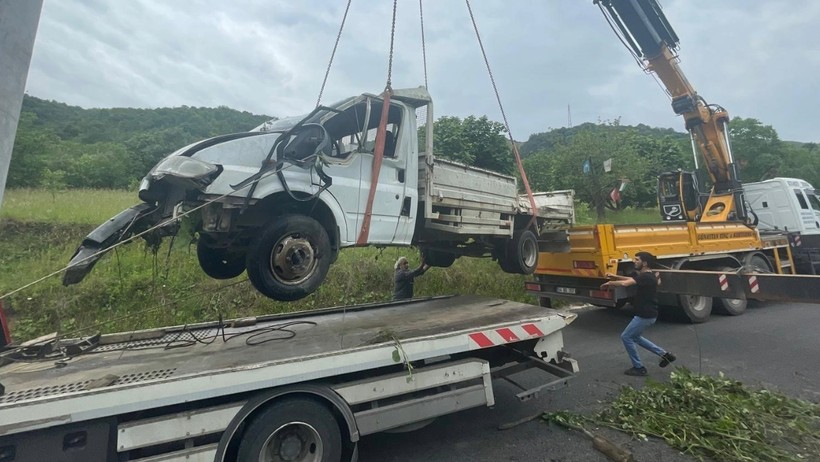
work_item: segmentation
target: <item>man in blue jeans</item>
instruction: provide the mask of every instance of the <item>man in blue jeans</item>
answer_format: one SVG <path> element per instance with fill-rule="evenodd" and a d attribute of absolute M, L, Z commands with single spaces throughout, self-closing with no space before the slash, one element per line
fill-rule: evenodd
<path fill-rule="evenodd" d="M 633 260 L 636 272 L 633 276 L 622 276 L 610 273 L 606 274 L 607 279 L 612 279 L 601 286 L 601 290 L 608 290 L 613 287 L 623 287 L 636 286 L 636 293 L 631 301 L 635 315 L 620 336 L 632 363 L 633 367 L 625 371 L 625 375 L 636 376 L 647 376 L 647 371 L 640 359 L 636 344 L 661 357 L 660 367 L 665 367 L 676 359 L 673 354 L 656 345 L 642 336 L 643 331 L 656 322 L 658 314 L 657 289 L 657 278 L 650 268 L 656 259 L 650 252 L 637 252 Z"/>

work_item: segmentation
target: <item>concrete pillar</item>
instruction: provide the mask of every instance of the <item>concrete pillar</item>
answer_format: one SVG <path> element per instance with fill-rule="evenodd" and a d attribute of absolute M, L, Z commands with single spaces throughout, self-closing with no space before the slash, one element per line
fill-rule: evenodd
<path fill-rule="evenodd" d="M 22 103 L 31 56 L 43 0 L 0 0 L 0 206 L 2 206 L 3 196 Z"/>

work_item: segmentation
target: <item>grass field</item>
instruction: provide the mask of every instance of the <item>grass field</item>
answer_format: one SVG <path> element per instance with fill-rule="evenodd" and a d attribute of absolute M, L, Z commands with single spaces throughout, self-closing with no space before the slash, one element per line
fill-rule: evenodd
<path fill-rule="evenodd" d="M 86 234 L 116 213 L 138 202 L 136 193 L 124 191 L 71 190 L 53 195 L 43 189 L 7 190 L 0 218 L 0 296 L 15 292 L 2 301 L 13 320 L 13 332 L 17 341 L 57 330 L 64 334 L 131 330 L 216 319 L 220 315 L 228 318 L 388 300 L 392 292 L 393 263 L 401 255 L 407 256 L 413 265 L 418 262 L 418 252 L 413 248 L 346 249 L 331 268 L 325 284 L 315 293 L 300 301 L 288 303 L 275 302 L 258 294 L 243 275 L 232 280 L 220 281 L 207 278 L 197 264 L 195 246 L 178 239 L 172 243 L 167 239 L 157 254 L 149 252 L 141 241 L 120 248 L 101 259 L 81 284 L 65 287 L 60 282 L 61 272 Z M 522 290 L 526 276 L 506 274 L 490 259 L 460 258 L 449 268 L 434 268 L 415 282 L 416 295 L 475 294 L 528 302 L 535 301 Z M 625 210 L 611 216 L 612 222 L 657 223 L 655 211 Z M 579 223 L 591 223 L 589 212 L 583 207 L 578 207 Z"/>

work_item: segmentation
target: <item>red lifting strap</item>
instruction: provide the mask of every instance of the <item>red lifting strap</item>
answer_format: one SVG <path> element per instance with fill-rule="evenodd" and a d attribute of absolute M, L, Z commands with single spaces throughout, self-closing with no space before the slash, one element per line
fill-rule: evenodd
<path fill-rule="evenodd" d="M 382 164 L 385 145 L 386 131 L 386 127 L 392 90 L 388 85 L 383 93 L 384 97 L 380 121 L 377 130 L 375 144 L 371 183 L 364 217 L 360 233 L 356 243 L 357 246 L 366 246 L 368 242 L 369 233 L 372 216 L 372 209 L 379 178 L 380 170 Z"/>
<path fill-rule="evenodd" d="M 0 299 L 0 347 L 3 347 L 7 345 L 12 343 L 12 340 L 8 323 L 5 311 L 2 305 L 4 303 Z"/>

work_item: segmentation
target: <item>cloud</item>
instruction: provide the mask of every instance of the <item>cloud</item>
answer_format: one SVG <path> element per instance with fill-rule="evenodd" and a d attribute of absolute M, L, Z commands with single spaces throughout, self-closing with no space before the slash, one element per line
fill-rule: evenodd
<path fill-rule="evenodd" d="M 221 106 L 278 116 L 305 113 L 314 107 L 347 2 L 264 0 L 166 2 L 157 0 L 114 2 L 99 0 L 63 0 L 44 2 L 28 83 L 29 94 L 84 107 L 114 107 Z M 473 12 L 515 138 L 567 125 L 570 112 L 573 124 L 620 119 L 622 124 L 670 127 L 683 132 L 683 122 L 673 114 L 664 91 L 634 63 L 592 2 L 525 0 L 472 2 Z M 820 21 L 820 3 L 804 0 L 779 0 L 745 3 L 698 0 L 664 0 L 666 15 L 681 40 L 681 67 L 700 95 L 727 108 L 732 116 L 751 117 L 773 126 L 783 139 L 820 142 L 813 116 L 820 99 L 815 77 L 820 73 L 820 57 L 814 29 Z M 423 3 L 429 89 L 436 100 L 437 115 L 485 115 L 497 121 L 502 119 L 464 1 L 440 0 Z M 352 4 L 322 100 L 327 103 L 361 92 L 380 92 L 386 84 L 392 1 L 354 0 Z M 398 4 L 392 82 L 395 88 L 423 85 L 424 81 L 418 2 L 403 1 Z"/>

